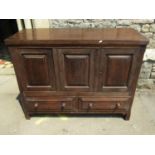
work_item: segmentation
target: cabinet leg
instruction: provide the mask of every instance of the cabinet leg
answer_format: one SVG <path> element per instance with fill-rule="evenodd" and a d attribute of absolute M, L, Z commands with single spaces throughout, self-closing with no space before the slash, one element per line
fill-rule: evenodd
<path fill-rule="evenodd" d="M 125 120 L 129 120 L 130 118 L 130 112 L 129 112 L 125 114 L 124 118 Z"/>
<path fill-rule="evenodd" d="M 30 120 L 31 116 L 30 118 L 30 115 L 24 112 L 25 116 L 26 119 L 29 120 Z"/>
<path fill-rule="evenodd" d="M 17 98 L 19 102 L 24 113 L 26 119 L 29 120 L 31 119 L 29 118 L 31 118 L 29 114 L 24 106 L 23 102 L 24 102 L 22 97 L 20 93 Z"/>

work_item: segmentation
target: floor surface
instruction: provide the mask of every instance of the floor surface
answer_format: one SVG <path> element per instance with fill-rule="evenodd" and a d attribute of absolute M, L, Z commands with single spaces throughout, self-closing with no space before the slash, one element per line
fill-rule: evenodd
<path fill-rule="evenodd" d="M 137 90 L 133 105 L 132 110 L 130 121 L 125 121 L 120 117 L 98 117 L 94 116 L 90 117 L 68 117 L 64 116 L 50 117 L 33 117 L 29 120 L 25 119 L 23 112 L 16 98 L 19 92 L 15 76 L 13 75 L 1 75 L 0 78 L 0 134 L 3 135 L 8 134 L 6 135 L 30 134 L 38 134 L 67 135 L 80 134 L 84 135 L 89 134 L 93 135 L 116 134 L 155 134 L 155 91 L 147 90 Z"/>

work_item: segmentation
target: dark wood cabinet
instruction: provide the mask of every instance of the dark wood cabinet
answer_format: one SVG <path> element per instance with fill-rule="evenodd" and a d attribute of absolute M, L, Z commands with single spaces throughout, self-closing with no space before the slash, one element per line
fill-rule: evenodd
<path fill-rule="evenodd" d="M 34 115 L 43 114 L 118 114 L 122 114 L 125 119 L 129 119 L 137 81 L 142 61 L 143 56 L 148 40 L 133 29 L 121 29 L 47 29 L 25 30 L 17 33 L 6 40 L 6 44 L 8 45 L 11 55 L 15 70 L 20 91 L 20 102 L 24 111 L 26 118 Z"/>

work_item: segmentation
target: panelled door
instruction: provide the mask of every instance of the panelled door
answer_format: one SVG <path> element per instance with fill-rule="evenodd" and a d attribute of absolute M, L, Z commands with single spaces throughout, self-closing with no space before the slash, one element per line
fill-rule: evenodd
<path fill-rule="evenodd" d="M 118 48 L 114 47 L 116 48 L 105 48 L 100 51 L 100 59 L 99 78 L 99 82 L 98 89 L 104 91 L 118 92 L 122 91 L 123 92 L 131 90 L 132 82 L 134 82 L 134 75 L 137 75 L 136 67 L 137 68 L 136 64 L 138 64 L 137 59 L 138 54 L 139 52 L 139 48 Z"/>
<path fill-rule="evenodd" d="M 60 83 L 61 90 L 65 90 L 84 91 L 93 91 L 94 87 L 94 75 L 95 59 L 95 55 L 96 55 L 98 50 L 96 49 L 90 48 L 92 49 L 86 48 L 62 48 L 60 49 L 55 49 L 57 54 L 58 54 L 59 74 L 60 74 Z"/>
<path fill-rule="evenodd" d="M 43 49 L 31 48 L 33 49 L 25 48 L 20 48 L 22 49 L 17 49 L 17 58 L 19 59 L 20 63 L 18 64 L 22 65 L 16 68 L 19 68 L 19 73 L 22 74 L 23 79 L 23 84 L 24 90 L 55 90 L 55 73 L 54 69 L 53 58 L 52 49 Z"/>

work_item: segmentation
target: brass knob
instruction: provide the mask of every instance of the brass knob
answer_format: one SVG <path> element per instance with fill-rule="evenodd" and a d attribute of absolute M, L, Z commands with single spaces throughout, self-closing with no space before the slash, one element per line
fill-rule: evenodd
<path fill-rule="evenodd" d="M 36 109 L 38 107 L 38 103 L 35 103 L 34 106 Z"/>

